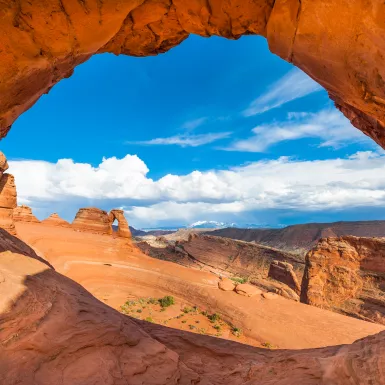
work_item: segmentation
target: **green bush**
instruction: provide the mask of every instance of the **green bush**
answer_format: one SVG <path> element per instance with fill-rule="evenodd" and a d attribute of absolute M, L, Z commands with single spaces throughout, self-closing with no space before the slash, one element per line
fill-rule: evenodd
<path fill-rule="evenodd" d="M 170 296 L 166 296 L 164 297 L 159 299 L 158 301 L 161 307 L 164 308 L 168 307 L 174 304 L 175 303 L 174 298 L 175 297 Z"/>
<path fill-rule="evenodd" d="M 231 277 L 233 278 L 229 278 L 233 281 L 240 284 L 243 284 L 248 282 L 248 278 L 246 277 Z"/>
<path fill-rule="evenodd" d="M 210 322 L 214 323 L 219 321 L 220 320 L 220 316 L 216 313 L 209 315 L 207 315 L 207 317 L 210 321 Z"/>

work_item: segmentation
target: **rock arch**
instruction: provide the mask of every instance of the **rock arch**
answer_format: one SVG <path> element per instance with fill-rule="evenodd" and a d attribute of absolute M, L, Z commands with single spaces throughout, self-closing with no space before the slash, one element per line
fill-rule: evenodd
<path fill-rule="evenodd" d="M 71 75 L 75 66 L 85 61 L 94 54 L 106 52 L 137 56 L 154 55 L 165 52 L 180 43 L 191 34 L 206 36 L 219 35 L 233 40 L 247 34 L 261 35 L 267 38 L 271 51 L 302 69 L 325 88 L 340 110 L 350 119 L 353 124 L 385 148 L 385 43 L 384 2 L 379 0 L 358 1 L 344 0 L 146 0 L 86 0 L 20 1 L 2 0 L 0 13 L 0 137 L 4 137 L 17 117 L 33 105 L 42 94 L 46 93 L 60 80 Z"/>
<path fill-rule="evenodd" d="M 111 227 L 112 225 L 115 220 L 116 219 L 118 223 L 118 228 L 117 235 L 120 237 L 127 238 L 131 238 L 131 231 L 130 231 L 128 223 L 124 215 L 124 211 L 122 210 L 115 209 L 110 211 L 109 216 L 110 223 Z"/>

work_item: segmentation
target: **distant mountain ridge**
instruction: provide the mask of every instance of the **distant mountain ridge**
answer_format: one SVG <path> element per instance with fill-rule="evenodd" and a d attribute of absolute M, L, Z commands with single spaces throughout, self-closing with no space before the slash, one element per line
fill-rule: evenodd
<path fill-rule="evenodd" d="M 364 221 L 346 222 L 342 221 L 331 223 L 314 223 L 295 225 L 277 229 L 252 229 L 228 228 L 211 231 L 210 235 L 223 237 L 250 242 L 254 242 L 284 250 L 288 251 L 305 252 L 312 248 L 320 238 L 345 236 L 350 235 L 362 237 L 385 237 L 385 221 Z"/>

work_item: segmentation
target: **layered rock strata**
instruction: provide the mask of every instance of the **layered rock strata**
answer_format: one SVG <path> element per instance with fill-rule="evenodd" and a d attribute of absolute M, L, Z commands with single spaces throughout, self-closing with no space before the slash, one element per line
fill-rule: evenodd
<path fill-rule="evenodd" d="M 17 196 L 16 187 L 15 183 L 14 176 L 5 172 L 9 167 L 6 158 L 4 154 L 0 152 L 0 228 L 5 230 L 14 235 L 16 234 L 16 230 L 13 217 L 13 211 L 17 206 Z"/>
<path fill-rule="evenodd" d="M 346 237 L 321 239 L 318 244 L 306 255 L 306 265 L 302 284 L 301 301 L 314 306 L 335 310 L 380 323 L 385 324 L 385 238 L 364 238 L 348 236 Z"/>
<path fill-rule="evenodd" d="M 17 206 L 13 211 L 14 222 L 26 222 L 39 223 L 40 221 L 34 216 L 31 208 L 25 205 L 20 205 L 22 206 Z"/>
<path fill-rule="evenodd" d="M 72 225 L 74 229 L 81 231 L 91 232 L 101 234 L 112 234 L 112 228 L 110 218 L 107 212 L 103 210 L 96 208 L 81 208 L 77 213 Z"/>
<path fill-rule="evenodd" d="M 128 223 L 125 217 L 124 212 L 123 210 L 121 210 L 115 209 L 110 211 L 109 216 L 111 226 L 116 219 L 118 223 L 118 227 L 117 234 L 120 237 L 131 239 L 131 231 L 130 231 Z"/>

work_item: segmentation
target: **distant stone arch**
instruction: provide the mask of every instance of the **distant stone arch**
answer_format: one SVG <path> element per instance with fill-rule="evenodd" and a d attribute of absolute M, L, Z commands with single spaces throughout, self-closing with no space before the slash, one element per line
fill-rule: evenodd
<path fill-rule="evenodd" d="M 110 211 L 109 216 L 110 224 L 111 228 L 115 220 L 117 220 L 118 224 L 118 228 L 117 235 L 120 237 L 127 238 L 131 238 L 131 231 L 130 231 L 128 223 L 124 215 L 124 211 L 122 210 L 115 209 Z"/>

